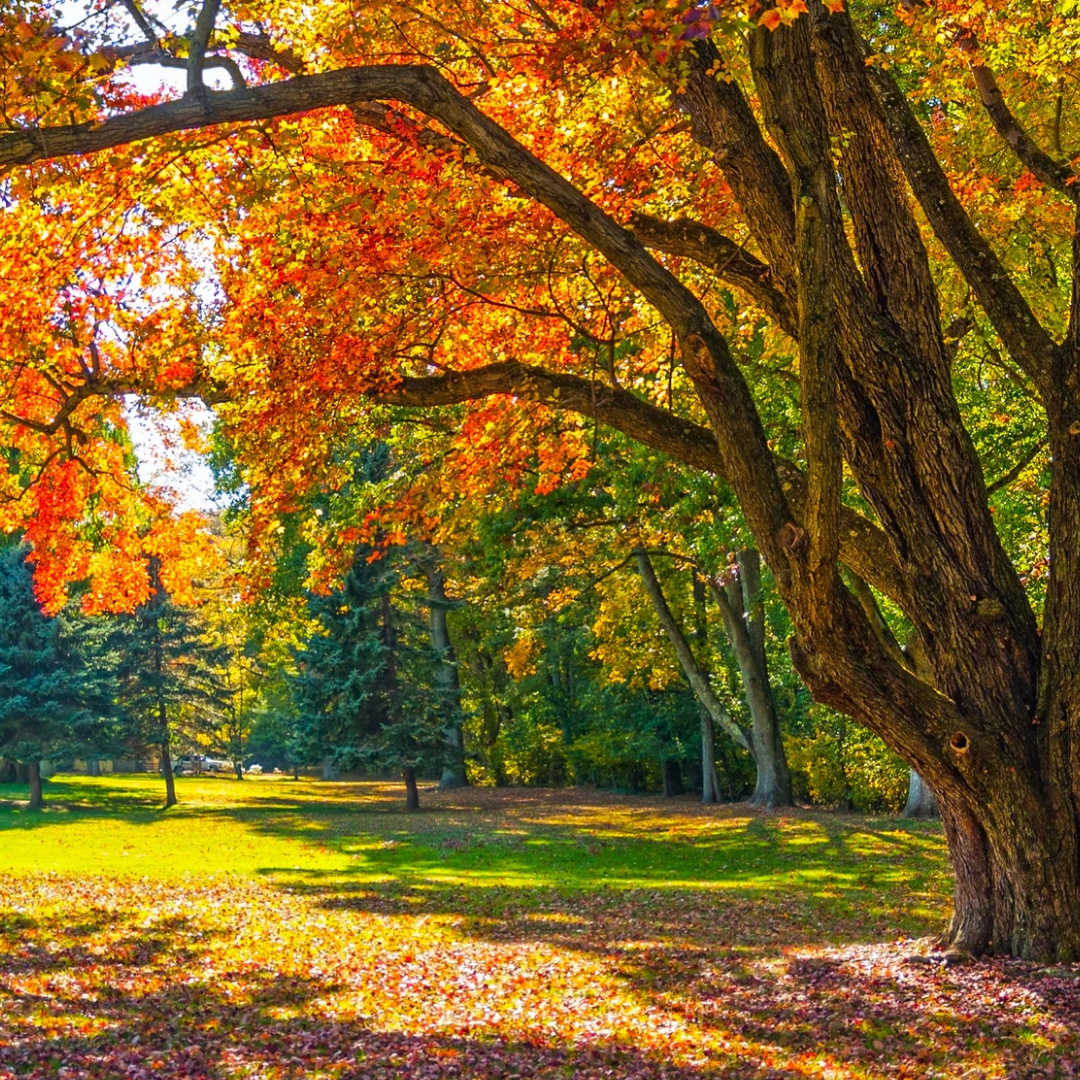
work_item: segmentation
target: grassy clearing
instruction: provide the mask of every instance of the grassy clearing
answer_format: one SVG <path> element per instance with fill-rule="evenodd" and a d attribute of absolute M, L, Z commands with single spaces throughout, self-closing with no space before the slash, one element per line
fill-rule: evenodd
<path fill-rule="evenodd" d="M 0 1080 L 15 1076 L 370 1077 L 724 1077 L 1067 1076 L 1080 1055 L 1080 968 L 1041 971 L 1028 965 L 989 963 L 952 971 L 907 966 L 908 939 L 934 932 L 948 913 L 944 849 L 937 827 L 805 811 L 777 814 L 586 792 L 480 791 L 428 794 L 424 813 L 405 815 L 396 785 L 183 778 L 178 809 L 162 812 L 159 780 L 126 778 L 59 779 L 48 785 L 49 809 L 33 815 L 17 804 L 18 789 L 0 790 Z"/>

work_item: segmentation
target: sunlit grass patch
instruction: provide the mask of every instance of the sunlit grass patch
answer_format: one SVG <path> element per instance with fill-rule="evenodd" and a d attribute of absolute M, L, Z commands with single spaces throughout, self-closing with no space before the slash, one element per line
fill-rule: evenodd
<path fill-rule="evenodd" d="M 107 1079 L 137 1073 L 196 1077 L 202 1080 L 324 1078 L 628 1078 L 924 1077 L 1068 1075 L 1056 1068 L 1080 1049 L 1078 968 L 1045 977 L 1022 965 L 984 965 L 964 973 L 907 968 L 905 939 L 935 931 L 947 913 L 949 883 L 939 829 L 816 812 L 748 813 L 745 807 L 697 807 L 693 801 L 621 798 L 594 792 L 424 792 L 425 812 L 405 815 L 398 785 L 183 779 L 180 807 L 162 813 L 156 778 L 115 778 L 61 779 L 48 784 L 49 810 L 30 816 L 9 798 L 0 817 L 0 1077 Z"/>

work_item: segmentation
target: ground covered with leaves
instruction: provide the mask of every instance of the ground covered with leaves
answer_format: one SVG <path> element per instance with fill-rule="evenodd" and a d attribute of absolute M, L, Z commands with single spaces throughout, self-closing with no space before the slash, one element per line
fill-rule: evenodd
<path fill-rule="evenodd" d="M 805 811 L 777 814 L 584 792 L 472 791 L 427 796 L 423 814 L 406 816 L 393 786 L 191 779 L 180 784 L 181 807 L 162 813 L 148 777 L 50 783 L 51 809 L 30 815 L 13 802 L 17 790 L 0 788 L 0 1077 L 375 1078 L 729 1078 L 1080 1077 L 1080 968 L 991 961 L 950 969 L 907 962 L 947 913 L 948 877 L 938 828 Z"/>

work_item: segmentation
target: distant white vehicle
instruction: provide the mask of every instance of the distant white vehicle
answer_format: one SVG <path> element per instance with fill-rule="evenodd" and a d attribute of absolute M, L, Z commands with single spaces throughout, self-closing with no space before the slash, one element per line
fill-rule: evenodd
<path fill-rule="evenodd" d="M 257 775 L 261 775 L 264 771 L 262 765 L 254 764 L 250 766 L 244 771 L 250 774 Z"/>

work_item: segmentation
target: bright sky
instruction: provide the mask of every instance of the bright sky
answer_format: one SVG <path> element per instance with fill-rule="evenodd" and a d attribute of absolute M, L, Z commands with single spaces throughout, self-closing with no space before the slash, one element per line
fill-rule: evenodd
<path fill-rule="evenodd" d="M 180 417 L 188 417 L 207 429 L 214 422 L 211 409 L 189 402 L 177 414 L 151 419 L 138 409 L 130 406 L 126 410 L 130 434 L 139 463 L 139 477 L 143 482 L 173 489 L 176 493 L 176 504 L 181 509 L 211 510 L 216 507 L 214 477 L 200 454 L 181 447 L 178 434 Z M 186 83 L 186 71 L 141 64 L 131 70 L 131 81 L 141 92 L 148 93 L 167 88 L 177 95 L 182 94 Z M 228 89 L 228 80 L 220 71 L 212 70 L 206 73 L 206 84 L 215 89 Z"/>

